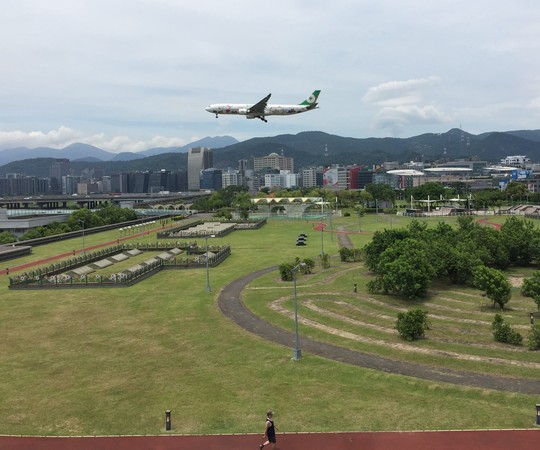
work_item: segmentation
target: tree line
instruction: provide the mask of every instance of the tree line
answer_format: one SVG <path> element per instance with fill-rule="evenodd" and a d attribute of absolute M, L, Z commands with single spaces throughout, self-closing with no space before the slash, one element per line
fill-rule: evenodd
<path fill-rule="evenodd" d="M 94 211 L 84 208 L 75 211 L 67 218 L 65 222 L 53 222 L 47 225 L 37 227 L 24 233 L 19 239 L 20 241 L 61 234 L 91 228 L 112 224 L 136 220 L 137 216 L 134 210 L 111 205 L 106 205 Z M 17 241 L 17 237 L 13 234 L 9 232 L 2 232 L 0 235 L 0 244 L 9 244 Z"/>
<path fill-rule="evenodd" d="M 436 227 L 428 228 L 426 223 L 413 220 L 407 228 L 377 231 L 372 240 L 363 249 L 366 266 L 375 274 L 375 278 L 368 283 L 368 289 L 372 292 L 395 294 L 410 298 L 420 297 L 426 294 L 431 284 L 435 279 L 446 280 L 458 284 L 469 283 L 484 291 L 491 300 L 502 309 L 510 299 L 511 286 L 502 271 L 511 266 L 525 266 L 535 263 L 540 263 L 540 231 L 529 221 L 512 216 L 508 218 L 499 231 L 489 227 L 479 225 L 470 216 L 458 217 L 456 228 L 444 223 L 438 223 Z"/>

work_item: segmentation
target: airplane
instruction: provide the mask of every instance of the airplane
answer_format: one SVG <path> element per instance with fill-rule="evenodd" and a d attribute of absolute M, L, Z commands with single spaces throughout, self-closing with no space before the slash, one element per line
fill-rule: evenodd
<path fill-rule="evenodd" d="M 267 104 L 272 94 L 268 94 L 265 98 L 252 105 L 248 104 L 213 104 L 208 106 L 205 110 L 216 115 L 217 119 L 219 114 L 232 114 L 245 115 L 247 119 L 252 119 L 257 118 L 267 123 L 265 116 L 276 115 L 287 115 L 298 114 L 318 108 L 317 100 L 321 90 L 315 90 L 309 98 L 297 105 Z"/>

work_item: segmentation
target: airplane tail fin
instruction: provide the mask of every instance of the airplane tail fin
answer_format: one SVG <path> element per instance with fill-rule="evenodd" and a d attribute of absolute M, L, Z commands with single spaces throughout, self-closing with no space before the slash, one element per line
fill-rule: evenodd
<path fill-rule="evenodd" d="M 315 90 L 310 96 L 309 98 L 303 101 L 303 102 L 299 104 L 303 106 L 308 106 L 314 109 L 317 105 L 317 100 L 319 96 L 321 91 L 319 90 Z"/>

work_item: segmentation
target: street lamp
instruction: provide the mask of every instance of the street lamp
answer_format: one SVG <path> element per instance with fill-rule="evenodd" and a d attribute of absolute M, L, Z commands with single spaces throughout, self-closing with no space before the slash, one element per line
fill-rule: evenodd
<path fill-rule="evenodd" d="M 298 314 L 297 291 L 297 287 L 296 283 L 297 277 L 297 272 L 299 268 L 305 266 L 305 263 L 301 262 L 292 268 L 293 275 L 294 293 L 294 306 L 295 328 L 295 347 L 293 353 L 292 360 L 296 361 L 300 360 L 302 356 L 302 352 L 301 352 L 299 339 L 298 320 Z"/>
<path fill-rule="evenodd" d="M 206 246 L 206 253 L 205 257 L 206 263 L 206 292 L 211 292 L 211 289 L 209 275 L 209 264 L 208 245 L 208 238 L 211 237 L 215 237 L 215 235 L 205 235 L 204 238 L 205 238 Z"/>
<path fill-rule="evenodd" d="M 82 223 L 82 253 L 84 256 L 85 252 L 85 221 L 79 219 L 78 221 L 81 225 Z"/>
<path fill-rule="evenodd" d="M 321 217 L 321 220 L 321 254 L 321 258 L 324 258 L 324 225 L 322 219 Z"/>

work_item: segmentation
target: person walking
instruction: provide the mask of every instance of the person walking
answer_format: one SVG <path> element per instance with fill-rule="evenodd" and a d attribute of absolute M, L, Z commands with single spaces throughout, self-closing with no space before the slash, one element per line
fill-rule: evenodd
<path fill-rule="evenodd" d="M 258 446 L 260 450 L 265 446 L 272 443 L 272 449 L 275 450 L 276 446 L 276 432 L 277 428 L 274 423 L 273 416 L 273 412 L 268 410 L 266 417 L 265 432 L 263 437 L 266 441 Z"/>

